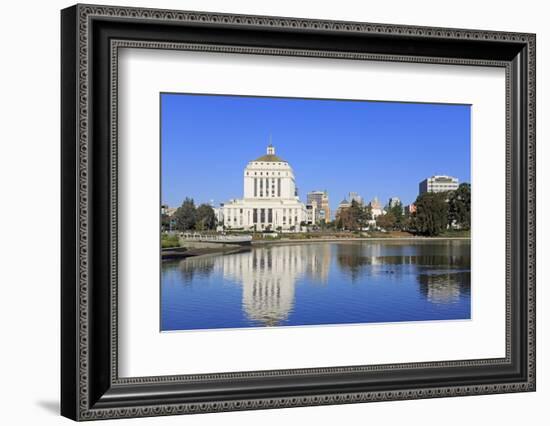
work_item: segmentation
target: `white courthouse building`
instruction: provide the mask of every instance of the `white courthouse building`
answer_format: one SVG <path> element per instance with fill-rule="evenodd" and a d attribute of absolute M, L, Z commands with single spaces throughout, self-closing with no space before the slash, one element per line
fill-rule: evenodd
<path fill-rule="evenodd" d="M 270 144 L 265 155 L 249 162 L 244 170 L 243 178 L 244 184 L 244 195 L 242 199 L 235 199 L 223 204 L 222 208 L 223 222 L 225 228 L 232 229 L 255 230 L 259 231 L 266 230 L 299 231 L 301 222 L 307 222 L 308 217 L 305 204 L 299 200 L 294 173 L 288 162 L 275 155 L 275 148 Z"/>

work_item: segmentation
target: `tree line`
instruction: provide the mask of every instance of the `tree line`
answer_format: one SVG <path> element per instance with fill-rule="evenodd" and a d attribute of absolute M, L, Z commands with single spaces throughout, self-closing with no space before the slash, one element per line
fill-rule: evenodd
<path fill-rule="evenodd" d="M 354 200 L 349 207 L 341 210 L 333 222 L 322 224 L 322 229 L 343 229 L 351 231 L 359 231 L 372 228 L 374 219 L 377 227 L 387 230 L 398 230 L 426 236 L 436 236 L 450 228 L 464 230 L 469 230 L 471 225 L 471 188 L 469 183 L 462 183 L 456 191 L 441 192 L 437 193 L 427 192 L 418 196 L 415 202 L 416 212 L 404 212 L 403 205 L 399 202 L 386 208 L 386 213 L 373 218 L 371 205 L 363 205 Z M 180 231 L 196 230 L 203 231 L 216 229 L 217 222 L 214 210 L 210 205 L 204 203 L 196 206 L 193 199 L 186 197 L 181 206 L 177 209 L 172 217 L 162 214 L 162 221 L 163 229 L 174 229 Z"/>
<path fill-rule="evenodd" d="M 416 210 L 411 219 L 411 228 L 420 234 L 430 236 L 437 236 L 449 228 L 465 230 L 469 230 L 471 226 L 471 188 L 469 183 L 464 183 L 459 186 L 457 190 L 437 193 L 432 193 L 428 192 L 420 195 L 415 202 Z"/>
<path fill-rule="evenodd" d="M 162 215 L 161 221 L 164 228 L 168 229 L 171 220 L 175 230 L 182 231 L 195 230 L 199 231 L 212 230 L 216 228 L 217 222 L 214 210 L 209 204 L 203 203 L 196 207 L 193 199 L 186 197 L 179 209 L 178 207 L 171 218 L 166 215 Z"/>
<path fill-rule="evenodd" d="M 399 230 L 427 236 L 437 236 L 449 228 L 465 230 L 469 230 L 471 225 L 471 188 L 469 183 L 462 183 L 457 190 L 437 193 L 429 192 L 419 195 L 415 201 L 416 211 L 412 212 L 405 212 L 401 202 L 386 207 L 386 213 L 375 218 L 376 227 L 388 230 Z M 338 229 L 344 229 L 352 231 L 364 230 L 372 227 L 373 221 L 372 208 L 368 205 L 364 206 L 353 200 L 350 207 L 341 210 L 334 222 L 334 226 Z"/>

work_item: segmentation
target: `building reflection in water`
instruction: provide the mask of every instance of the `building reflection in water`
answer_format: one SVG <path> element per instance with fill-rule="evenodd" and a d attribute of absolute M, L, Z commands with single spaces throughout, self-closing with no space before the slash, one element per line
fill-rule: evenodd
<path fill-rule="evenodd" d="M 224 280 L 242 285 L 242 308 L 249 321 L 266 326 L 282 325 L 290 316 L 295 306 L 295 283 L 307 281 L 308 285 L 324 287 L 328 286 L 331 265 L 338 267 L 332 280 L 344 275 L 348 277 L 346 281 L 363 285 L 402 282 L 417 283 L 419 295 L 434 304 L 453 304 L 463 296 L 470 296 L 470 259 L 469 244 L 404 244 L 390 242 L 346 243 L 332 243 L 257 246 L 246 252 L 228 255 L 204 256 L 186 259 L 168 267 L 178 269 L 186 285 L 193 285 L 193 278 L 208 277 L 212 274 L 223 276 Z"/>
<path fill-rule="evenodd" d="M 444 304 L 457 303 L 461 297 L 470 297 L 471 274 L 470 273 L 471 264 L 470 255 L 470 247 L 460 244 L 455 241 L 449 241 L 442 246 L 437 254 L 430 254 L 422 257 L 418 265 L 419 269 L 417 276 L 420 293 L 430 302 L 436 304 Z"/>
<path fill-rule="evenodd" d="M 442 272 L 435 272 L 431 271 L 427 273 L 420 273 L 417 277 L 421 294 L 429 301 L 436 304 L 446 304 L 458 302 L 461 296 L 470 295 L 470 271 L 458 271 Z"/>
<path fill-rule="evenodd" d="M 261 323 L 266 326 L 275 326 L 286 320 L 294 308 L 295 288 L 296 282 L 304 275 L 309 276 L 313 282 L 324 284 L 328 283 L 328 278 L 330 266 L 330 244 L 318 245 L 299 244 L 293 245 L 262 247 L 255 248 L 250 252 L 232 256 L 222 256 L 224 278 L 242 283 L 242 303 L 244 311 L 250 320 Z"/>
<path fill-rule="evenodd" d="M 341 269 L 347 272 L 353 283 L 361 279 L 362 283 L 370 277 L 383 276 L 387 279 L 393 279 L 400 280 L 404 274 L 412 274 L 416 276 L 420 292 L 428 301 L 437 304 L 446 304 L 458 301 L 460 296 L 470 296 L 470 257 L 469 246 L 449 240 L 444 244 L 438 244 L 432 252 L 426 245 L 410 245 L 392 244 L 392 242 L 376 243 L 367 245 L 355 244 L 338 244 L 337 249 L 337 261 Z"/>

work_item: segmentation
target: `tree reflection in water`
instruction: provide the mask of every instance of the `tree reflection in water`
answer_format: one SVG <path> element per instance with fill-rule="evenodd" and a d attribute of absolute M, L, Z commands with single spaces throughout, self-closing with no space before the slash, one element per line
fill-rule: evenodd
<path fill-rule="evenodd" d="M 179 273 L 182 279 L 181 280 L 182 284 L 191 286 L 195 278 L 200 277 L 207 277 L 211 275 L 215 267 L 217 256 L 198 256 L 196 257 L 191 257 L 178 261 L 167 261 L 162 264 L 163 273 Z"/>
<path fill-rule="evenodd" d="M 315 323 L 311 318 L 317 318 L 318 323 L 346 323 L 372 321 L 393 321 L 411 318 L 428 319 L 463 318 L 469 318 L 470 276 L 470 243 L 447 241 L 427 242 L 365 241 L 361 242 L 335 242 L 255 246 L 250 251 L 236 254 L 193 257 L 177 262 L 165 262 L 162 266 L 163 281 L 180 284 L 189 289 L 184 291 L 169 290 L 174 296 L 164 300 L 172 309 L 174 321 L 186 320 L 185 314 L 192 318 L 190 328 L 200 328 L 206 317 L 212 318 L 212 327 L 251 326 L 271 326 Z M 224 312 L 227 306 L 238 310 L 243 319 L 233 316 L 231 325 L 224 322 L 224 315 L 236 315 Z M 442 313 L 437 306 L 457 306 L 450 314 Z M 233 305 L 226 305 L 229 296 Z"/>
<path fill-rule="evenodd" d="M 420 287 L 421 294 L 429 301 L 435 303 L 449 303 L 456 302 L 460 296 L 470 296 L 470 259 L 469 246 L 455 241 L 449 240 L 432 248 L 428 245 L 399 245 L 388 242 L 366 246 L 362 244 L 338 244 L 337 249 L 337 258 L 338 264 L 342 270 L 348 273 L 353 283 L 363 283 L 371 277 L 384 275 L 391 279 L 400 279 L 403 274 L 415 274 Z M 380 255 L 387 252 L 389 255 Z"/>
<path fill-rule="evenodd" d="M 429 301 L 433 303 L 440 304 L 456 303 L 463 296 L 470 296 L 470 270 L 458 270 L 456 271 L 443 272 L 439 271 L 430 271 L 426 273 L 419 273 L 417 277 L 421 294 Z"/>

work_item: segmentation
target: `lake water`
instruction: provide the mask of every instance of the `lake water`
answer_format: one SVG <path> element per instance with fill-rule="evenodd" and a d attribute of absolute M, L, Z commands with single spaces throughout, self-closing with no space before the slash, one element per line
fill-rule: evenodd
<path fill-rule="evenodd" d="M 469 319 L 471 311 L 470 290 L 470 242 L 466 240 L 432 240 L 428 241 L 358 241 L 285 244 L 253 247 L 250 251 L 236 254 L 189 258 L 178 261 L 166 261 L 162 263 L 161 296 L 161 331 L 276 326 L 314 325 L 410 321 Z"/>

